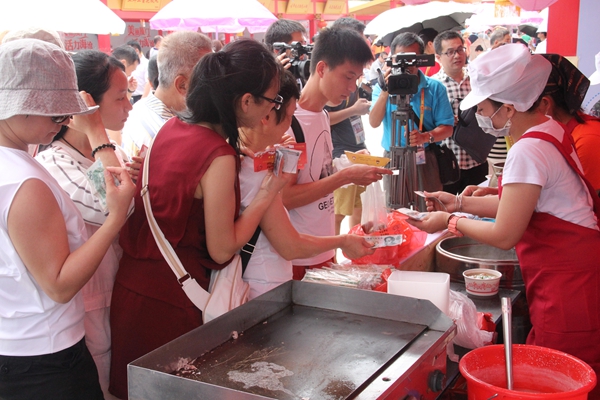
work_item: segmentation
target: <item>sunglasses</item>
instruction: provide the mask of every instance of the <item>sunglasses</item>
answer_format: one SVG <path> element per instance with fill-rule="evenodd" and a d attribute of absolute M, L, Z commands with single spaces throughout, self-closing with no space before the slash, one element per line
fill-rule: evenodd
<path fill-rule="evenodd" d="M 72 119 L 73 116 L 71 115 L 65 115 L 61 116 L 58 116 L 50 117 L 53 123 L 60 124 L 64 122 L 68 119 Z"/>
<path fill-rule="evenodd" d="M 259 97 L 272 103 L 275 104 L 274 108 L 275 110 L 279 110 L 281 107 L 283 103 L 283 99 L 282 96 L 278 95 L 274 96 L 276 97 L 272 99 L 261 95 L 257 95 L 256 97 Z"/>

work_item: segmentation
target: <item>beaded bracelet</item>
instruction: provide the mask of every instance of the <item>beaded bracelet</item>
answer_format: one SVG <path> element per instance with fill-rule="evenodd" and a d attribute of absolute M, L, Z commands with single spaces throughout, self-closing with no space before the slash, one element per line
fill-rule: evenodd
<path fill-rule="evenodd" d="M 92 152 L 92 158 L 94 158 L 95 154 L 99 151 L 105 148 L 112 148 L 114 152 L 116 150 L 116 146 L 114 144 L 110 143 L 105 143 L 95 148 Z"/>

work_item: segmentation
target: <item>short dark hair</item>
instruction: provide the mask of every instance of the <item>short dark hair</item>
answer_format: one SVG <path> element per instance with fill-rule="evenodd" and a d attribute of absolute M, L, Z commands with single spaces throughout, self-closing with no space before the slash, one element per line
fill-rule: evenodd
<path fill-rule="evenodd" d="M 504 38 L 505 36 L 510 35 L 510 31 L 508 29 L 504 28 L 497 28 L 491 33 L 490 38 L 490 46 L 492 46 L 498 41 Z"/>
<path fill-rule="evenodd" d="M 157 56 L 155 53 L 155 55 L 151 57 L 148 61 L 148 65 L 147 78 L 155 91 L 158 88 L 159 84 L 159 74 L 157 60 Z"/>
<path fill-rule="evenodd" d="M 120 60 L 124 60 L 130 65 L 140 61 L 139 56 L 131 46 L 125 45 L 121 45 L 113 50 L 112 54 L 116 59 Z"/>
<path fill-rule="evenodd" d="M 136 40 L 131 40 L 126 43 L 126 44 L 136 49 L 141 53 L 142 53 L 142 48 L 138 41 Z"/>
<path fill-rule="evenodd" d="M 221 125 L 230 145 L 239 152 L 239 143 L 238 122 L 236 116 L 236 101 L 248 92 L 260 101 L 267 101 L 260 98 L 271 86 L 274 79 L 279 79 L 282 67 L 273 54 L 261 44 L 253 39 L 242 39 L 228 44 L 221 51 L 204 55 L 194 68 L 190 79 L 186 102 L 190 115 L 186 120 L 194 124 L 205 122 Z"/>
<path fill-rule="evenodd" d="M 390 50 L 392 54 L 396 53 L 396 47 L 409 47 L 415 44 L 415 43 L 419 44 L 419 49 L 420 53 L 418 54 L 423 54 L 424 50 L 424 44 L 422 39 L 416 34 L 412 32 L 405 32 L 397 35 L 393 40 L 390 47 Z"/>
<path fill-rule="evenodd" d="M 297 80 L 291 72 L 284 70 L 281 76 L 281 80 L 279 94 L 283 99 L 283 103 L 281 107 L 277 110 L 275 110 L 277 124 L 281 123 L 286 115 L 286 110 L 287 106 L 292 99 L 298 100 L 300 96 L 300 92 L 298 86 Z"/>
<path fill-rule="evenodd" d="M 429 42 L 433 42 L 435 38 L 438 34 L 438 31 L 432 28 L 425 28 L 420 31 L 418 35 L 423 41 L 426 46 Z"/>
<path fill-rule="evenodd" d="M 302 24 L 298 22 L 293 20 L 283 19 L 279 19 L 271 24 L 267 30 L 264 37 L 265 43 L 270 50 L 273 50 L 273 43 L 280 42 L 290 43 L 292 40 L 292 34 L 296 32 L 301 32 L 302 34 L 306 34 L 306 28 Z"/>
<path fill-rule="evenodd" d="M 325 61 L 331 70 L 347 61 L 352 63 L 364 65 L 370 61 L 373 61 L 373 55 L 364 37 L 352 29 L 324 28 L 315 39 L 315 43 L 313 51 L 311 55 L 310 70 L 311 74 L 315 73 L 316 66 L 319 61 Z"/>
<path fill-rule="evenodd" d="M 352 29 L 356 31 L 363 36 L 366 25 L 354 18 L 348 17 L 343 17 L 334 21 L 331 28 L 343 28 Z"/>
<path fill-rule="evenodd" d="M 436 54 L 441 55 L 443 50 L 442 41 L 455 39 L 459 38 L 464 46 L 464 39 L 459 32 L 455 31 L 448 30 L 441 33 L 435 37 L 434 42 L 434 48 Z"/>
<path fill-rule="evenodd" d="M 153 38 L 153 42 L 155 46 L 163 39 L 163 36 L 159 35 L 157 35 Z"/>

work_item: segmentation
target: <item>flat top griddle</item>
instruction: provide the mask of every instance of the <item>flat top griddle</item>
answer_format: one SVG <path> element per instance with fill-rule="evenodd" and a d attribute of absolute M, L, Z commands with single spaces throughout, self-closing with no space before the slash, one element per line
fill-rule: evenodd
<path fill-rule="evenodd" d="M 199 357 L 190 363 L 193 367 L 188 366 L 175 372 L 178 376 L 271 398 L 284 399 L 319 399 L 330 400 L 345 399 L 358 389 L 369 383 L 371 377 L 395 360 L 406 346 L 425 330 L 428 326 L 293 304 L 242 333 L 235 339 L 230 340 Z"/>

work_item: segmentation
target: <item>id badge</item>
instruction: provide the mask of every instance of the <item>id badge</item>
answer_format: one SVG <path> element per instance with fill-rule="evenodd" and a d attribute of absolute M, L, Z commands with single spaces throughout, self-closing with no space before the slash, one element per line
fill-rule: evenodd
<path fill-rule="evenodd" d="M 350 118 L 350 120 L 355 138 L 356 144 L 361 144 L 365 142 L 365 133 L 361 117 L 359 116 L 355 116 Z"/>
<path fill-rule="evenodd" d="M 417 147 L 417 151 L 415 154 L 416 165 L 422 165 L 426 164 L 425 150 L 424 146 L 419 146 Z"/>

